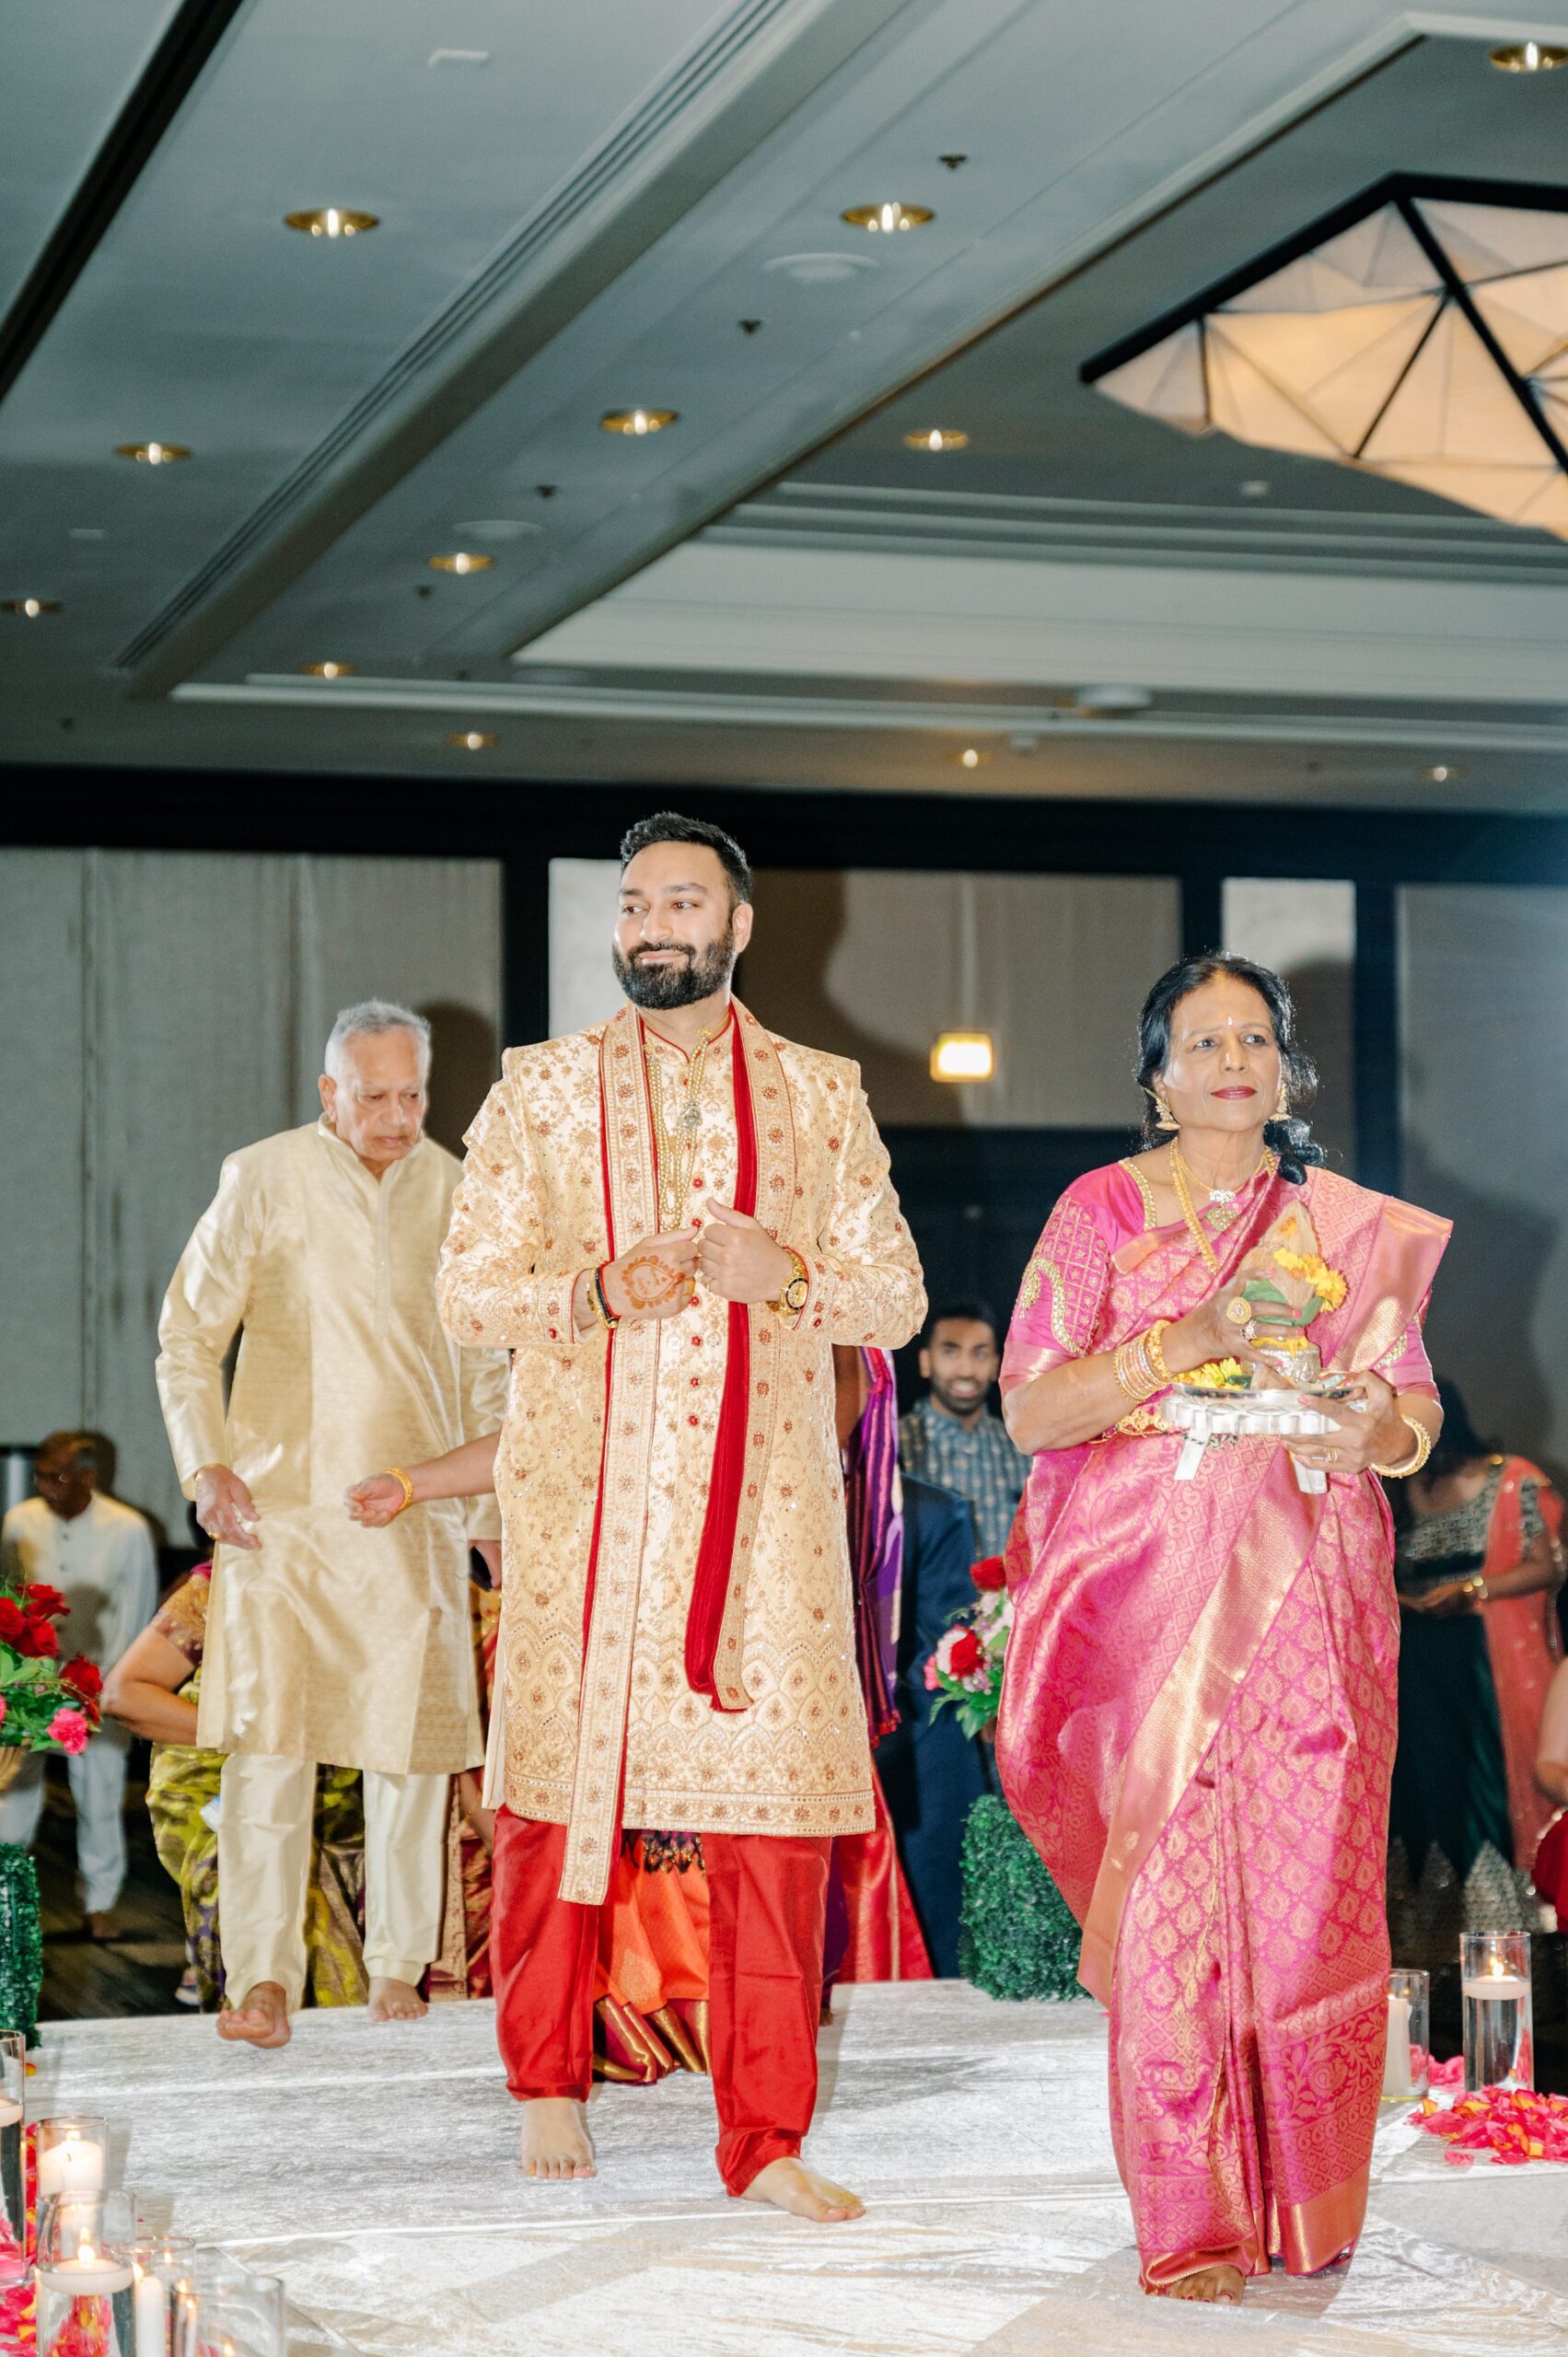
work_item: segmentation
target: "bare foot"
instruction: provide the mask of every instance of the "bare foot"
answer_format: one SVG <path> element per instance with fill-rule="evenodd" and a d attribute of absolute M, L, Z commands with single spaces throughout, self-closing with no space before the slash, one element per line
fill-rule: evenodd
<path fill-rule="evenodd" d="M 413 1985 L 398 1979 L 381 1976 L 371 1976 L 368 1988 L 368 2017 L 375 2024 L 419 2018 L 427 2012 L 426 2003 Z"/>
<path fill-rule="evenodd" d="M 1241 2301 L 1244 2280 L 1239 2270 L 1227 2263 L 1198 2270 L 1164 2288 L 1167 2295 L 1174 2298 L 1207 2304 L 1234 2304 Z"/>
<path fill-rule="evenodd" d="M 237 2042 L 248 2042 L 261 2048 L 279 2048 L 288 2043 L 291 2034 L 285 1993 L 280 1983 L 267 1981 L 255 1985 L 238 2007 L 226 2007 L 216 2018 L 219 2038 Z"/>
<path fill-rule="evenodd" d="M 85 1923 L 89 1938 L 98 1941 L 114 1941 L 123 1936 L 122 1926 L 117 1914 L 112 1910 L 89 1913 L 85 1916 Z"/>
<path fill-rule="evenodd" d="M 540 2097 L 525 2101 L 519 2159 L 526 2177 L 552 2181 L 594 2177 L 597 2174 L 594 2144 L 587 2124 L 585 2105 L 577 2099 Z"/>
<path fill-rule="evenodd" d="M 776 2206 L 789 2213 L 818 2223 L 845 2222 L 865 2215 L 865 2206 L 859 2198 L 807 2166 L 797 2158 L 784 2155 L 768 2164 L 746 2189 L 742 2198 Z"/>

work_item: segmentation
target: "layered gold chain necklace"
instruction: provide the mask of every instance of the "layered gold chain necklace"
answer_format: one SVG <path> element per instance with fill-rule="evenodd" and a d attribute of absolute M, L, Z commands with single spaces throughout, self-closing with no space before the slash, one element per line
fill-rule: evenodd
<path fill-rule="evenodd" d="M 717 1034 L 704 1030 L 690 1061 L 684 1096 L 672 1130 L 665 1116 L 662 1074 L 658 1060 L 645 1027 L 644 1050 L 647 1072 L 658 1178 L 661 1227 L 668 1233 L 680 1225 L 695 1167 L 702 1123 L 701 1095 L 707 1052 Z"/>
<path fill-rule="evenodd" d="M 1185 1224 L 1210 1271 L 1218 1274 L 1218 1261 L 1193 1202 L 1191 1183 L 1194 1178 L 1181 1152 L 1179 1140 L 1173 1138 L 1170 1147 L 1170 1168 L 1173 1186 Z M 1237 1190 L 1208 1189 L 1209 1200 L 1229 1212 L 1240 1192 L 1266 1168 L 1272 1177 L 1277 1167 L 1277 1156 L 1266 1149 L 1258 1166 Z"/>

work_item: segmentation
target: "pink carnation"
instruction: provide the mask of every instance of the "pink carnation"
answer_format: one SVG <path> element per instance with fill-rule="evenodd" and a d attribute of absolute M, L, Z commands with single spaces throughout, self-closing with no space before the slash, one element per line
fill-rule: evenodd
<path fill-rule="evenodd" d="M 935 1692 L 940 1689 L 942 1681 L 938 1671 L 935 1655 L 927 1658 L 924 1666 L 923 1678 L 925 1687 L 928 1691 Z"/>
<path fill-rule="evenodd" d="M 55 1713 L 47 1728 L 48 1737 L 70 1756 L 77 1756 L 86 1751 L 89 1736 L 88 1722 L 82 1710 L 62 1705 Z"/>
<path fill-rule="evenodd" d="M 4 1725 L 7 1709 L 7 1705 L 4 1696 L 0 1694 L 0 1726 Z"/>

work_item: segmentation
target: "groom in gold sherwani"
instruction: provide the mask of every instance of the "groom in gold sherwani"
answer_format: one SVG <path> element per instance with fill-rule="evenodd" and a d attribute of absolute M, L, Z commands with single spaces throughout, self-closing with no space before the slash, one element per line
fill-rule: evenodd
<path fill-rule="evenodd" d="M 622 1829 L 674 1828 L 701 1833 L 711 1900 L 709 2028 L 723 2177 L 728 2190 L 823 2221 L 857 2215 L 861 2204 L 799 2160 L 813 2106 L 830 1844 L 874 1824 L 865 1713 L 858 1689 L 831 1345 L 899 1346 L 917 1330 L 925 1306 L 919 1264 L 854 1065 L 772 1036 L 730 995 L 730 975 L 753 927 L 749 872 L 740 849 L 718 829 L 663 813 L 626 836 L 612 961 L 629 1004 L 610 1024 L 511 1053 L 472 1129 L 438 1282 L 442 1314 L 455 1341 L 514 1352 L 514 1385 L 494 1473 L 504 1521 L 505 1587 L 486 1788 L 496 1816 L 492 1937 L 499 2039 L 512 2093 L 524 2102 L 523 2160 L 530 2176 L 558 2179 L 594 2173 L 586 2119 L 599 1919 Z"/>

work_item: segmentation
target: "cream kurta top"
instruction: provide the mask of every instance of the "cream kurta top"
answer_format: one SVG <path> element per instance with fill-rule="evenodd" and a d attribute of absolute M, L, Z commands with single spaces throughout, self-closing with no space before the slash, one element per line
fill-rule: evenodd
<path fill-rule="evenodd" d="M 345 1487 L 368 1474 L 436 1456 L 499 1427 L 505 1407 L 506 1361 L 490 1350 L 459 1348 L 440 1328 L 433 1282 L 459 1166 L 428 1138 L 377 1180 L 323 1121 L 267 1138 L 225 1160 L 216 1196 L 192 1233 L 159 1318 L 158 1390 L 179 1475 L 188 1496 L 203 1465 L 226 1463 L 249 1485 L 258 1512 L 260 1550 L 215 1549 L 197 1739 L 204 1748 L 289 1756 L 391 1773 L 459 1771 L 482 1756 L 467 1580 L 468 1538 L 496 1534 L 494 1502 L 436 1501 L 411 1508 L 382 1532 L 352 1524 L 343 1504 Z M 243 1330 L 226 1415 L 222 1367 L 236 1331 Z"/>
<path fill-rule="evenodd" d="M 861 1831 L 873 1824 L 866 1720 L 857 1678 L 843 1490 L 834 1422 L 833 1342 L 900 1346 L 918 1329 L 925 1306 L 919 1262 L 854 1065 L 833 1056 L 777 1040 L 794 1128 L 796 1200 L 771 1225 L 808 1261 L 811 1295 L 796 1320 L 784 1319 L 768 1478 L 748 1576 L 741 1677 L 750 1706 L 721 1713 L 688 1686 L 683 1649 L 726 1370 L 728 1305 L 700 1288 L 694 1306 L 657 1326 L 656 1376 L 630 1678 L 622 1820 L 626 1825 L 816 1835 Z M 601 1028 L 510 1053 L 472 1129 L 438 1284 L 443 1317 L 460 1339 L 514 1348 L 517 1376 L 494 1475 L 505 1520 L 505 1563 L 498 1680 L 505 1800 L 516 1813 L 563 1824 L 571 1817 L 586 1605 L 604 1435 L 607 1336 L 574 1337 L 570 1296 L 576 1272 L 607 1258 L 599 1082 Z M 674 1224 L 701 1215 L 704 1197 L 733 1203 L 738 1178 L 731 1027 L 708 1051 L 691 1185 Z M 685 1099 L 688 1064 L 682 1051 L 647 1032 L 671 1129 Z"/>

